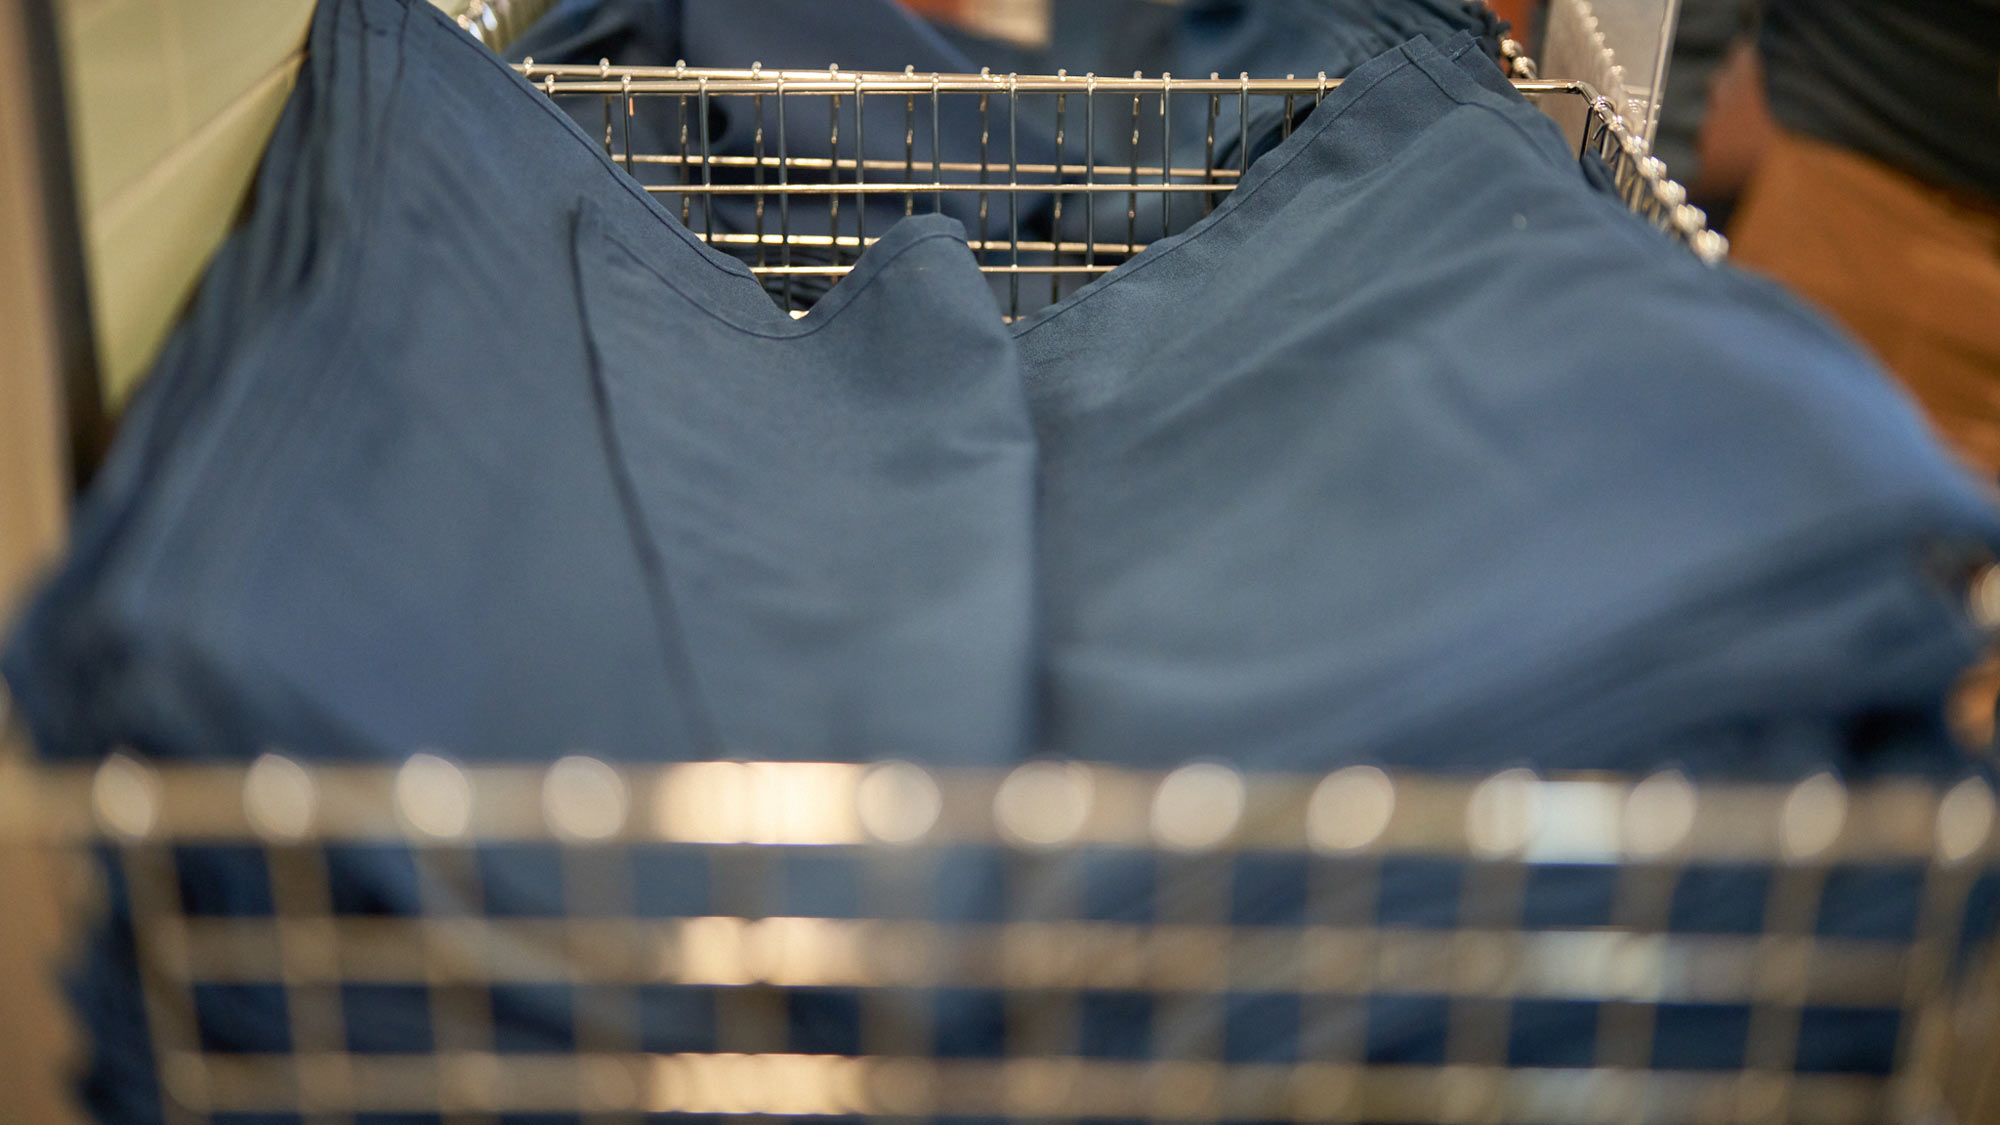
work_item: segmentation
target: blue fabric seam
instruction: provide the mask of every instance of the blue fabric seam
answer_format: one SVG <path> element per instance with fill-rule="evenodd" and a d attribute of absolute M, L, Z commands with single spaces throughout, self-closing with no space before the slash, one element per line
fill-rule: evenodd
<path fill-rule="evenodd" d="M 1507 104 L 1499 95 L 1474 81 L 1467 87 L 1469 76 L 1456 66 L 1456 62 L 1477 45 L 1476 41 L 1442 58 L 1453 66 L 1439 67 L 1438 56 L 1419 52 L 1413 59 L 1415 64 L 1447 98 L 1460 105 L 1484 110 L 1504 120 L 1510 129 L 1528 142 L 1530 148 L 1555 171 L 1567 175 L 1575 173 L 1577 161 L 1566 156 L 1560 160 L 1554 159 L 1544 147 L 1543 140 L 1535 136 L 1510 110 L 1526 107 L 1525 102 L 1518 106 Z"/>
<path fill-rule="evenodd" d="M 1332 114 L 1317 122 L 1318 112 L 1285 143 L 1297 146 L 1252 183 L 1238 185 L 1212 213 L 1180 235 L 1149 247 L 1145 252 L 1038 315 L 1035 321 L 1014 333 L 1017 340 L 1028 336 L 1099 294 L 1133 276 L 1214 230 L 1293 163 L 1307 155 L 1320 136 L 1379 85 L 1411 66 L 1408 44 L 1402 50 L 1405 58 L 1373 79 Z M 1253 173 L 1279 153 L 1273 152 L 1253 166 Z M 1350 87 L 1345 81 L 1337 90 L 1344 91 Z"/>
<path fill-rule="evenodd" d="M 852 273 L 838 282 L 807 316 L 793 321 L 801 329 L 796 332 L 768 332 L 740 324 L 708 306 L 676 284 L 646 260 L 642 253 L 593 221 L 591 234 L 623 250 L 637 267 L 645 271 L 699 312 L 746 336 L 775 341 L 788 341 L 808 338 L 833 324 L 844 311 L 897 260 L 917 247 L 932 241 L 949 241 L 965 246 L 965 240 L 956 236 L 939 233 L 920 236 L 877 262 L 866 256 L 855 268 L 857 272 L 872 266 L 857 282 Z"/>
<path fill-rule="evenodd" d="M 661 207 L 649 192 L 587 137 L 571 118 L 504 60 L 476 40 L 431 4 L 424 2 L 417 5 L 431 10 L 431 16 L 452 33 L 452 41 L 473 52 L 484 62 L 503 72 L 516 88 L 529 95 L 540 110 L 559 122 L 600 164 L 615 174 L 620 186 L 642 203 L 660 224 L 698 252 L 704 263 L 717 271 L 734 277 L 756 279 L 746 267 L 723 255 L 695 236 Z"/>
<path fill-rule="evenodd" d="M 1904 525 L 1912 505 L 1924 504 L 1926 497 L 1912 496 L 1892 500 L 1881 500 L 1790 529 L 1781 538 L 1784 548 L 1766 546 L 1682 576 L 1686 586 L 1704 590 L 1720 590 L 1743 585 L 1742 574 L 1754 574 L 1764 583 L 1783 576 L 1769 569 L 1744 564 L 1773 556 L 1825 560 L 1831 544 L 1849 544 L 1859 541 L 1892 544 L 1902 538 L 1897 529 Z M 1629 622 L 1614 631 L 1597 633 L 1587 649 L 1578 643 L 1566 646 L 1576 655 L 1569 678 L 1576 685 L 1587 684 L 1593 676 L 1601 677 L 1620 667 L 1620 655 L 1633 651 L 1633 637 L 1657 637 L 1661 631 L 1662 619 Z M 1962 621 L 1962 612 L 1938 594 L 1937 612 Z M 1909 574 L 1906 580 L 1915 592 L 1931 586 L 1920 574 Z M 1938 515 L 1949 520 L 1951 513 L 1939 507 Z M 1651 659 L 1661 659 L 1656 645 Z M 1580 689 L 1579 698 L 1594 693 Z"/>
<path fill-rule="evenodd" d="M 1567 159 L 1556 161 L 1545 149 L 1543 143 L 1504 106 L 1493 104 L 1498 96 L 1474 83 L 1469 96 L 1453 87 L 1456 83 L 1440 77 L 1425 60 L 1419 59 L 1416 64 L 1444 95 L 1465 108 L 1481 111 L 1501 119 L 1509 129 L 1524 139 L 1528 145 L 1553 171 L 1565 176 L 1575 173 L 1577 162 Z M 1650 248 L 1658 241 L 1659 232 L 1649 225 L 1641 223 L 1635 213 L 1621 202 L 1614 202 L 1602 192 L 1592 191 L 1590 196 L 1607 203 L 1623 221 L 1610 225 L 1633 244 Z M 1446 77 L 1454 80 L 1465 77 L 1460 72 L 1448 72 Z M 1641 232 L 1651 232 L 1651 237 Z"/>
<path fill-rule="evenodd" d="M 367 254 L 389 252 L 365 236 L 381 206 L 389 176 L 385 174 L 391 148 L 390 139 L 407 117 L 396 112 L 404 99 L 413 11 L 416 6 L 437 10 L 425 3 L 404 7 L 396 31 L 395 67 L 381 104 L 380 118 L 368 135 L 372 143 L 367 174 L 345 217 L 346 237 L 340 239 L 343 261 L 333 267 L 343 284 L 328 297 L 340 304 L 342 321 L 361 298 L 359 284 Z M 326 350 L 288 414 L 273 427 L 266 449 L 269 456 L 289 446 L 288 438 L 315 418 L 333 414 L 354 391 L 356 381 L 331 376 L 341 349 Z M 254 484 L 243 497 L 247 510 L 262 513 L 278 501 L 280 495 L 297 489 L 299 477 L 282 478 L 272 472 L 241 473 Z M 245 539 L 254 523 L 247 519 L 238 525 L 238 537 L 216 554 L 235 565 L 218 565 L 212 572 L 215 589 L 237 582 L 254 553 Z M 369 29 L 364 18 L 360 32 L 365 39 Z M 281 480 L 288 481 L 290 488 L 280 488 Z"/>
<path fill-rule="evenodd" d="M 601 215 L 587 203 L 577 209 L 572 237 L 572 270 L 592 398 L 596 402 L 597 424 L 617 498 L 635 554 L 647 580 L 647 591 L 652 601 L 659 646 L 668 671 L 681 678 L 683 693 L 688 702 L 687 731 L 695 747 L 718 745 L 714 709 L 687 636 L 674 587 L 673 574 L 656 540 L 640 494 L 638 481 L 614 417 L 606 365 L 590 311 L 581 257 L 585 232 L 601 235 Z"/>
<path fill-rule="evenodd" d="M 404 6 L 397 37 L 396 64 L 382 103 L 381 122 L 367 133 L 373 143 L 368 166 L 370 171 L 341 224 L 351 237 L 339 239 L 341 260 L 327 269 L 344 284 L 325 296 L 347 307 L 359 298 L 357 288 L 361 256 L 370 250 L 365 234 L 372 214 L 379 206 L 385 178 L 382 171 L 388 150 L 387 137 L 401 118 L 393 112 L 402 99 L 411 8 Z M 307 392 L 289 399 L 290 410 L 272 411 L 262 458 L 253 456 L 223 478 L 236 481 L 246 509 L 266 512 L 277 499 L 276 474 L 244 470 L 248 467 L 265 465 L 288 445 L 288 438 L 318 413 L 334 410 L 352 388 L 352 381 L 330 378 L 336 353 L 329 351 L 309 376 L 301 374 Z M 224 446 L 217 442 L 200 465 L 192 468 L 177 503 L 162 506 L 154 515 L 169 527 L 180 523 L 176 516 L 198 497 L 211 495 Z M 215 557 L 239 563 L 251 555 L 241 537 L 249 533 L 250 521 L 244 521 L 235 540 L 210 544 Z M 247 405 L 248 396 L 237 395 L 211 423 L 219 434 Z M 211 571 L 211 588 L 220 588 L 237 580 L 242 566 L 219 565 Z M 152 573 L 159 559 L 170 550 L 165 539 L 144 568 Z M 364 37 L 369 33 L 365 17 L 357 32 Z M 246 452 L 239 445 L 230 451 L 239 454 Z"/>

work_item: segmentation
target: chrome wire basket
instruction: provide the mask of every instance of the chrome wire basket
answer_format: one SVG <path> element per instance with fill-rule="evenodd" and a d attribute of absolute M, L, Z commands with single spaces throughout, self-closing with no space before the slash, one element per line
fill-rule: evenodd
<path fill-rule="evenodd" d="M 1440 777 L 1352 766 L 1321 775 L 1250 773 L 1211 762 L 1154 770 L 1057 760 L 1000 769 L 744 761 L 633 767 L 572 755 L 546 768 L 467 766 L 428 752 L 385 767 L 311 765 L 273 752 L 247 767 L 152 764 L 127 750 L 90 767 L 8 774 L 7 785 L 31 785 L 53 839 L 98 851 L 122 888 L 168 1121 L 214 1121 L 228 1114 L 426 1114 L 456 1121 L 539 1113 L 603 1122 L 657 1114 L 994 1120 L 1680 1122 L 1940 1120 L 1944 1067 L 1968 992 L 1967 902 L 1994 865 L 1994 798 L 1986 783 L 1844 785 L 1825 773 L 1789 785 L 1697 784 L 1680 775 Z M 1821 907 L 1860 869 L 1896 871 L 1916 908 L 1907 932 L 1829 933 Z M 1763 872 L 1746 932 L 1685 927 L 1679 915 L 1707 872 Z M 1550 875 L 1596 879 L 1606 914 L 1592 922 L 1547 914 Z M 1828 1033 L 1884 1032 L 1875 1062 L 1840 1072 L 1822 1065 Z M 274 1021 L 247 1045 L 214 1026 L 218 995 Z M 415 1030 L 407 1042 L 362 1041 L 387 1005 Z M 229 910 L 199 900 L 221 870 L 236 882 Z M 1407 893 L 1415 870 L 1456 873 L 1416 898 Z M 1710 1040 L 1734 1027 L 1726 1061 Z"/>
<path fill-rule="evenodd" d="M 1248 171 L 1252 123 L 1276 120 L 1284 134 L 1341 81 L 1330 77 L 1022 75 L 765 70 L 546 65 L 528 59 L 516 69 L 602 141 L 606 152 L 697 234 L 743 258 L 788 309 L 802 312 L 897 216 L 962 206 L 980 268 L 994 277 L 1009 317 L 1034 311 L 1207 213 Z M 1580 159 L 1603 159 L 1626 205 L 1708 262 L 1721 261 L 1728 247 L 1608 99 L 1581 81 L 1536 79 L 1534 63 L 1510 42 L 1505 56 L 1518 90 L 1572 128 Z M 947 157 L 939 123 L 956 113 L 958 122 L 977 122 L 976 160 Z M 747 152 L 722 154 L 715 131 L 725 117 Z M 723 201 L 750 204 L 736 231 L 717 221 Z M 1023 224 L 1031 204 L 1045 209 L 1040 236 Z"/>

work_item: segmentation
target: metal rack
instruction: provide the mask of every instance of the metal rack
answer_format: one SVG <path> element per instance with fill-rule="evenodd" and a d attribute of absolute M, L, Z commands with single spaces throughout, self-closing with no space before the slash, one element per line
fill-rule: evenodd
<path fill-rule="evenodd" d="M 899 202 L 901 214 L 943 209 L 948 196 L 977 199 L 969 242 L 983 271 L 1003 282 L 1006 313 L 1018 317 L 1129 259 L 1217 203 L 1249 170 L 1248 144 L 1218 145 L 1218 125 L 1239 137 L 1280 110 L 1283 135 L 1341 82 L 1324 74 L 1302 78 L 967 74 L 727 69 L 546 65 L 528 59 L 516 69 L 601 139 L 606 152 L 701 237 L 742 257 L 788 309 L 798 313 L 883 232 L 868 229 L 869 201 Z M 1708 263 L 1721 262 L 1728 247 L 1610 100 L 1582 81 L 1539 79 L 1532 61 L 1511 41 L 1505 53 L 1517 89 L 1552 113 L 1581 119 L 1579 157 L 1604 159 L 1627 206 Z M 949 102 L 975 103 L 981 134 L 977 161 L 944 159 L 938 124 Z M 751 152 L 719 154 L 709 124 L 726 105 L 754 120 Z M 723 198 L 754 200 L 755 224 L 751 230 L 721 230 L 715 210 Z M 871 124 L 901 139 L 901 159 L 868 158 L 861 144 Z M 1052 199 L 1052 233 L 1038 237 L 1023 228 L 1024 199 Z M 1205 125 L 1197 153 L 1172 143 L 1175 120 Z M 648 151 L 634 121 L 666 125 L 660 151 Z M 1053 159 L 1034 162 L 1020 155 L 1029 137 L 1053 148 Z M 829 233 L 800 234 L 793 220 L 808 213 Z M 809 130 L 815 156 L 793 151 Z"/>
<path fill-rule="evenodd" d="M 1650 145 L 1657 128 L 1679 15 L 1680 0 L 1553 0 L 1547 8 L 1541 56 L 1551 72 L 1590 82 L 1619 108 L 1629 127 Z"/>
<path fill-rule="evenodd" d="M 311 766 L 271 753 L 247 767 L 153 765 L 126 751 L 92 768 L 43 771 L 34 798 L 55 837 L 108 854 L 129 890 L 151 1034 L 170 1123 L 221 1113 L 444 1113 L 446 1121 L 534 1111 L 620 1121 L 633 1114 L 1368 1121 L 1705 1122 L 1934 1120 L 1951 1043 L 1956 951 L 1969 889 L 1995 863 L 1995 799 L 1984 781 L 1844 787 L 1824 773 L 1790 785 L 1696 785 L 1681 775 L 1542 777 L 1517 769 L 1478 779 L 1392 774 L 1364 765 L 1320 775 L 1242 773 L 1219 763 L 1150 770 L 1051 760 L 1006 769 L 724 761 L 630 768 L 576 755 L 543 767 L 468 767 L 425 753 L 394 767 Z M 1818 930 L 1820 895 L 1837 869 L 1852 862 L 1906 864 L 1920 889 L 1919 918 L 1909 935 L 1832 938 Z M 1769 868 L 1760 934 L 1675 933 L 1667 922 L 1683 874 L 1718 864 Z M 1898 1027 L 1893 1074 L 1798 1072 L 1806 1011 L 1827 1007 L 1893 1013 Z M 1674 1070 L 1649 1062 L 1666 1007 L 1733 1004 L 1748 1013 L 1741 1066 Z M 418 912 L 383 918 L 337 905 L 331 856 L 350 846 L 405 850 L 420 871 Z M 205 1042 L 196 992 L 207 987 L 279 995 L 289 1050 L 248 1054 Z M 1599 864 L 1617 880 L 1610 926 L 1551 926 L 1525 917 L 1537 869 Z M 1367 1036 L 1375 999 L 1428 996 L 1440 1010 L 1443 1058 L 1435 1063 L 1371 1061 Z M 401 990 L 430 1015 L 429 1047 L 361 1050 L 343 1032 L 348 989 Z M 254 855 L 270 881 L 270 910 L 222 915 L 181 901 L 203 849 Z M 1376 915 L 1394 863 L 1464 864 L 1448 923 L 1396 923 Z M 1554 1065 L 1510 1059 L 1509 1014 L 1524 1003 L 1590 1009 L 1595 1030 Z M 1088 858 L 1107 854 L 1157 873 L 1146 919 L 1093 916 L 1073 897 Z M 1326 1036 L 1294 1059 L 1231 1057 L 1231 1004 L 1274 1003 Z M 554 990 L 574 1005 L 571 1047 L 504 1045 L 493 999 L 509 990 Z M 1237 862 L 1301 864 L 1306 889 L 1296 918 L 1241 919 L 1230 906 Z M 843 866 L 885 912 L 785 911 L 779 892 L 795 862 Z M 492 890 L 478 856 L 490 847 L 553 849 L 556 913 L 522 909 L 519 885 Z M 717 901 L 693 914 L 661 917 L 634 898 L 635 871 L 664 857 L 705 873 Z M 993 1051 L 937 1052 L 930 1043 L 940 994 L 996 997 Z M 941 865 L 968 853 L 990 854 L 1004 877 L 976 915 L 951 916 Z M 788 1040 L 787 1002 L 832 995 L 853 1010 L 845 1044 Z M 1138 1053 L 1079 1040 L 1093 1006 L 1110 1002 L 1154 1031 Z M 645 1032 L 638 1013 L 677 996 L 702 998 L 686 1042 Z"/>

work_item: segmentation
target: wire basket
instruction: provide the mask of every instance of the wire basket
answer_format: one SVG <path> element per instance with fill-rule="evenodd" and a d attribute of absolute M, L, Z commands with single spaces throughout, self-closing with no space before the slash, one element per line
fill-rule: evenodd
<path fill-rule="evenodd" d="M 465 766 L 425 753 L 394 767 L 314 766 L 272 753 L 245 767 L 155 764 L 123 751 L 93 767 L 26 774 L 56 839 L 98 849 L 123 887 L 168 1122 L 233 1114 L 441 1114 L 446 1121 L 543 1112 L 611 1122 L 648 1114 L 1204 1121 L 1862 1122 L 1934 1120 L 1962 980 L 1967 901 L 1995 860 L 1993 794 L 1984 781 L 1846 787 L 1824 773 L 1790 785 L 1696 785 L 1674 771 L 1642 777 L 1424 776 L 1353 766 L 1322 775 L 1248 773 L 1210 762 L 1158 770 L 1047 760 L 1008 769 L 722 761 L 633 768 L 573 755 L 546 768 Z M 1901 871 L 1918 907 L 1908 932 L 1827 935 L 1820 907 L 1857 865 Z M 1692 932 L 1675 921 L 1684 886 L 1715 870 L 1765 872 L 1753 932 Z M 1594 925 L 1545 916 L 1551 871 L 1599 878 L 1609 914 Z M 1879 1066 L 1839 1072 L 1812 1063 L 1828 1029 L 1887 1028 Z M 1688 1012 L 1727 1012 L 1737 1026 L 1733 1058 L 1717 1060 L 1706 1023 L 1690 1049 Z M 353 855 L 399 856 L 409 871 L 355 897 Z M 272 1014 L 244 1043 L 215 1023 L 217 995 Z M 408 1042 L 361 1041 L 355 1006 L 375 1005 L 375 1023 L 419 1027 Z M 1424 866 L 1458 872 L 1445 891 L 1416 900 L 1396 891 Z M 1383 1058 L 1384 1040 L 1417 1027 L 1432 1056 Z M 196 901 L 221 869 L 235 873 L 230 910 Z M 1262 894 L 1272 879 L 1296 881 L 1294 894 Z"/>
<path fill-rule="evenodd" d="M 583 66 L 548 66 L 529 59 L 516 69 L 602 141 L 606 152 L 695 233 L 745 260 L 787 310 L 802 313 L 898 216 L 951 209 L 966 219 L 970 244 L 1011 319 L 1051 303 L 1209 213 L 1249 170 L 1254 123 L 1276 121 L 1280 139 L 1341 81 L 1322 74 L 1306 78 L 953 74 Z M 1538 80 L 1532 61 L 1510 42 L 1504 50 L 1518 89 L 1557 118 L 1575 121 L 1580 157 L 1605 160 L 1626 205 L 1708 262 L 1721 261 L 1728 247 L 1608 100 L 1583 82 Z M 948 153 L 946 120 L 979 137 L 963 154 Z M 722 120 L 742 151 L 721 152 Z"/>
<path fill-rule="evenodd" d="M 1995 799 L 1984 781 L 1847 787 L 1825 774 L 1787 785 L 1697 785 L 1681 775 L 1443 778 L 1351 766 L 1321 776 L 1042 760 L 1003 771 L 881 763 L 709 762 L 637 766 L 572 755 L 544 768 L 467 765 L 430 752 L 384 766 L 312 764 L 274 751 L 246 766 L 149 762 L 129 749 L 84 767 L 0 768 L 0 807 L 32 808 L 68 854 L 96 854 L 121 890 L 107 924 L 130 936 L 166 1122 L 276 1113 L 316 1121 L 408 1113 L 466 1122 L 535 1114 L 624 1122 L 659 1114 L 981 1120 L 1714 1122 L 1935 1120 L 1978 961 L 1964 939 L 1973 892 L 1995 866 Z M 607 152 L 695 233 L 743 258 L 788 310 L 802 311 L 901 215 L 958 208 L 1008 316 L 1026 316 L 1211 210 L 1248 170 L 1252 120 L 1292 128 L 1339 80 L 962 75 L 540 66 L 518 71 L 601 137 Z M 1516 88 L 1579 126 L 1579 159 L 1603 158 L 1627 206 L 1711 263 L 1727 248 L 1608 101 L 1580 81 L 1547 81 L 1510 45 Z M 1859 867 L 1898 870 L 1917 906 L 1905 932 L 1824 933 L 1826 892 Z M 1675 905 L 1692 882 L 1720 870 L 1762 872 L 1754 928 L 1720 933 L 1677 926 Z M 1874 1065 L 1817 1069 L 1808 1033 L 1833 1013 L 1889 1030 Z M 1730 1012 L 1741 1050 L 1698 1066 L 1660 1053 L 1693 1009 Z M 1556 871 L 1587 871 L 1608 888 L 1601 920 L 1547 917 L 1537 888 Z M 977 160 L 948 158 L 940 138 L 948 102 L 980 124 Z M 420 1034 L 364 1042 L 360 1009 L 401 1004 Z M 1388 910 L 1385 890 L 1420 869 L 1455 873 L 1438 894 Z M 216 1024 L 217 996 L 274 1015 L 271 1038 Z M 401 876 L 356 898 L 356 853 L 393 857 Z M 1416 1026 L 1435 1049 L 1385 1052 L 1381 1029 Z M 747 153 L 721 153 L 715 131 L 719 108 L 750 136 Z M 224 911 L 200 896 L 216 883 L 262 889 Z M 1523 1018 L 1562 1034 L 1522 1037 Z M 1297 893 L 1247 894 L 1276 879 Z"/>

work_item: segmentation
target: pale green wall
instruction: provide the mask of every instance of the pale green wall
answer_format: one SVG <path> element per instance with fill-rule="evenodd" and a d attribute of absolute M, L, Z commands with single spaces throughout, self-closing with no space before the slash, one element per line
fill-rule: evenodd
<path fill-rule="evenodd" d="M 300 58 L 313 0 L 59 0 L 58 8 L 99 355 L 109 397 L 119 402 L 148 365 L 191 293 L 203 267 L 238 215 L 263 148 L 286 97 Z"/>
<path fill-rule="evenodd" d="M 184 309 L 206 264 L 240 213 L 260 157 L 301 61 L 314 0 L 57 0 L 98 350 L 109 401 L 121 404 Z M 509 26 L 518 26 L 547 3 L 517 0 Z M 461 15 L 470 0 L 432 0 L 449 14 Z"/>

